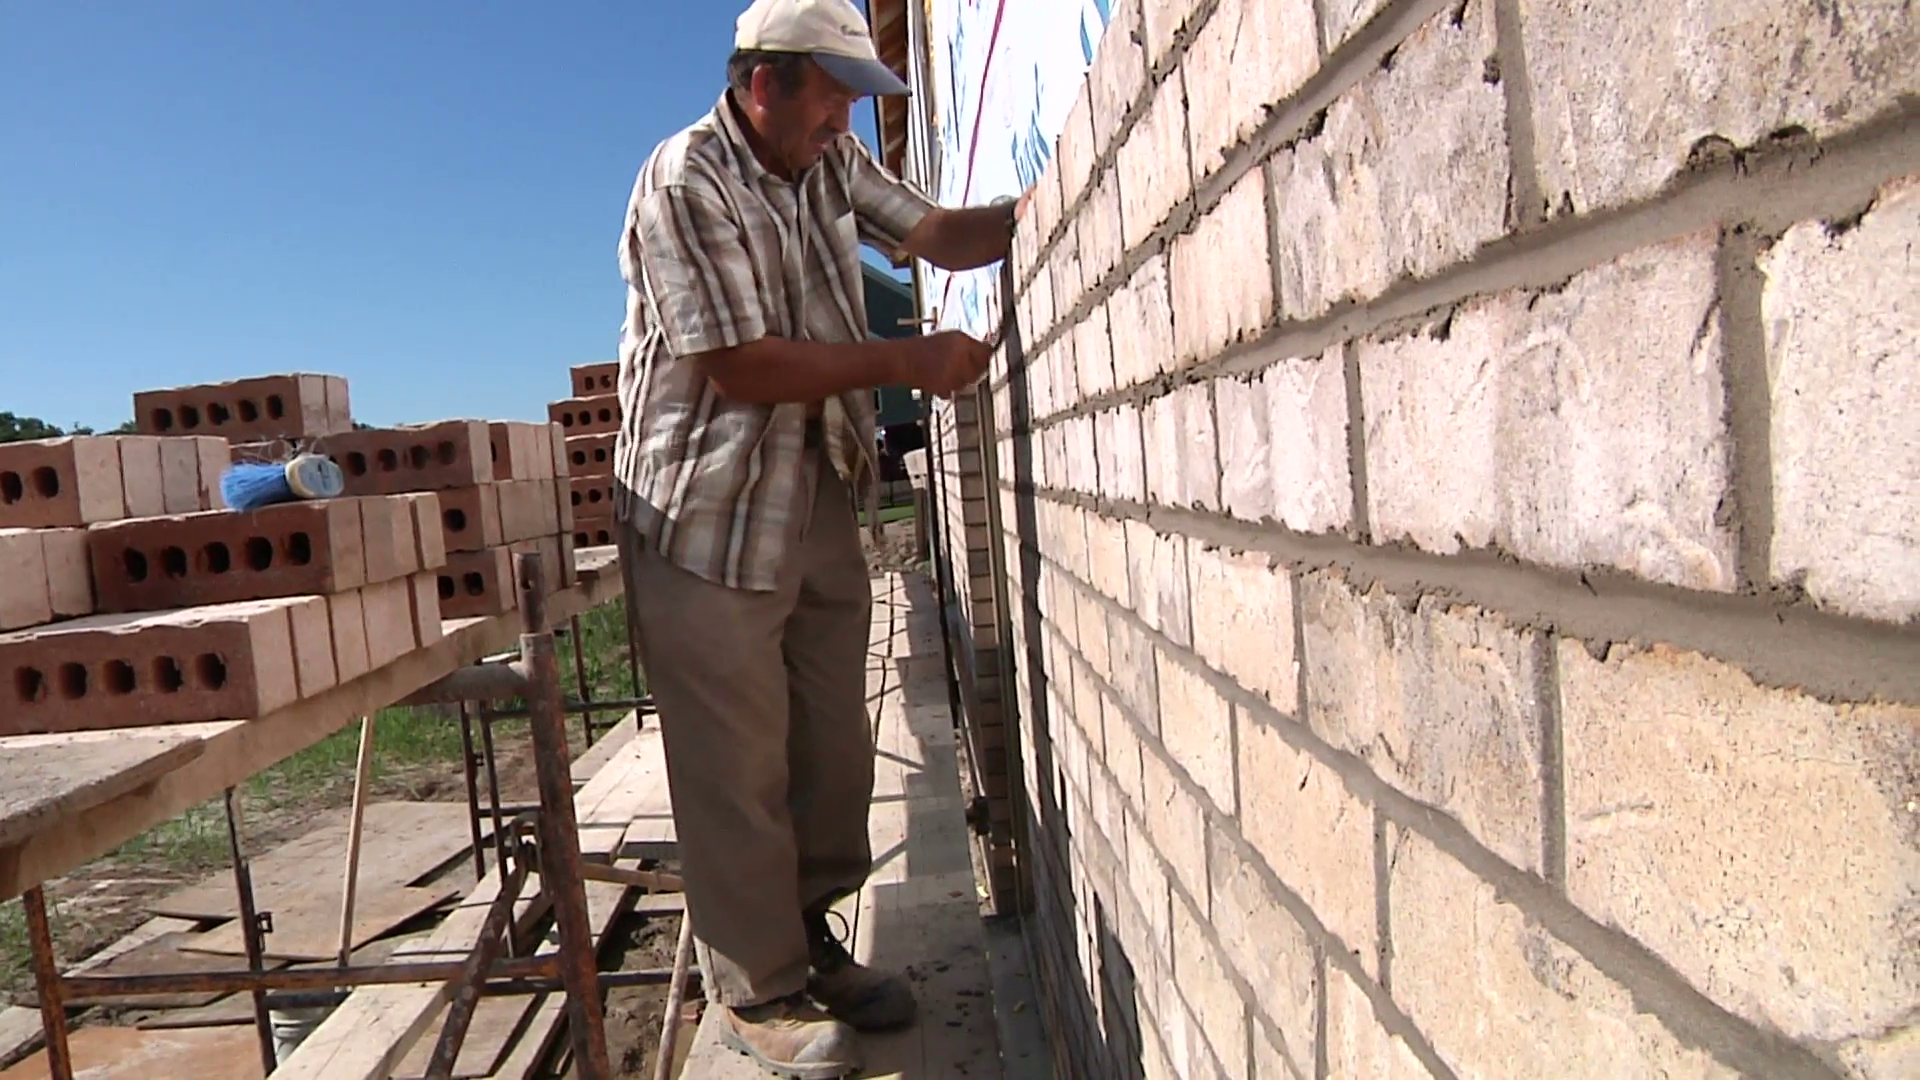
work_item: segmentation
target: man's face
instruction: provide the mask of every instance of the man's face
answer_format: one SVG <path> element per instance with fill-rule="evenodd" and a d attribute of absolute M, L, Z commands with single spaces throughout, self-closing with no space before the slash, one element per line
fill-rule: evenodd
<path fill-rule="evenodd" d="M 850 129 L 850 110 L 858 96 L 810 61 L 802 66 L 803 76 L 800 86 L 790 93 L 783 92 L 771 70 L 763 66 L 753 74 L 754 99 L 763 111 L 765 121 L 761 134 L 788 169 L 796 174 L 813 165 L 832 141 Z"/>

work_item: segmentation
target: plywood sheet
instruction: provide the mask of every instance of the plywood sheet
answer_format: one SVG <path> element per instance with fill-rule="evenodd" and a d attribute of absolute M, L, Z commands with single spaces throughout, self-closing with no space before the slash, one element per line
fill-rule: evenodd
<path fill-rule="evenodd" d="M 0 848 L 40 830 L 60 823 L 64 818 L 134 791 L 200 755 L 205 745 L 199 737 L 183 733 L 118 730 L 26 737 L 8 740 L 0 751 Z"/>
<path fill-rule="evenodd" d="M 357 893 L 411 884 L 468 850 L 471 841 L 465 803 L 383 802 L 366 806 Z M 315 896 L 329 898 L 337 917 L 347 842 L 347 814 L 339 810 L 320 828 L 248 860 L 257 909 L 276 913 Z M 238 897 L 230 871 L 223 871 L 187 888 L 173 892 L 148 905 L 154 914 L 208 920 L 238 918 Z"/>
<path fill-rule="evenodd" d="M 337 954 L 340 922 L 338 892 L 328 895 L 317 894 L 299 898 L 273 911 L 273 932 L 264 939 L 266 956 L 289 961 L 322 961 Z M 356 949 L 458 895 L 457 886 L 438 885 L 426 887 L 390 886 L 356 890 L 353 942 Z M 244 956 L 244 939 L 237 919 L 200 936 L 184 948 L 230 956 Z"/>
<path fill-rule="evenodd" d="M 71 1033 L 69 1044 L 76 1080 L 261 1080 L 263 1074 L 257 1037 L 252 1028 L 225 1028 L 159 1032 L 115 1027 L 86 1027 Z M 44 1049 L 1 1073 L 0 1080 L 45 1080 L 49 1075 Z"/>

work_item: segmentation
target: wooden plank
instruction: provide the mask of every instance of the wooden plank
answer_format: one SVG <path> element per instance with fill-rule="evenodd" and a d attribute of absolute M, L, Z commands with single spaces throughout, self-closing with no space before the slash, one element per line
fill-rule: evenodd
<path fill-rule="evenodd" d="M 530 1002 L 531 1010 L 525 1030 L 486 1080 L 528 1080 L 546 1060 L 564 1019 L 565 997 L 559 994 L 541 995 Z M 608 932 L 630 908 L 633 892 L 622 886 L 601 882 L 588 882 L 585 887 L 589 921 L 597 946 L 604 952 Z M 539 952 L 551 951 L 557 939 L 551 933 Z M 637 868 L 638 863 L 620 864 Z"/>
<path fill-rule="evenodd" d="M 357 991 L 307 1038 L 274 1075 L 280 1080 L 385 1080 L 447 1004 L 445 984 L 368 987 Z M 608 765 L 575 795 L 576 816 L 581 826 L 581 850 L 588 859 L 606 860 L 614 854 L 637 800 L 633 780 L 645 765 L 631 745 L 616 753 Z M 410 958 L 464 958 L 471 950 L 500 883 L 496 875 L 478 883 L 425 943 L 400 953 Z"/>
<path fill-rule="evenodd" d="M 182 725 L 171 731 L 204 739 L 203 753 L 135 790 L 40 825 L 28 835 L 0 848 L 0 901 L 12 899 L 36 883 L 58 877 L 329 736 L 358 717 L 377 711 L 517 640 L 520 619 L 516 612 L 493 617 L 442 622 L 446 634 L 440 641 L 325 692 L 258 719 Z M 548 603 L 550 617 L 557 622 L 617 598 L 622 590 L 614 550 L 602 548 L 577 553 L 580 583 L 556 593 Z M 0 760 L 21 741 L 0 738 Z"/>
<path fill-rule="evenodd" d="M 369 890 L 414 884 L 468 851 L 471 841 L 464 803 L 382 802 L 366 806 L 359 874 L 360 889 Z M 257 909 L 276 913 L 317 893 L 324 893 L 338 905 L 347 837 L 347 811 L 332 811 L 325 825 L 248 860 Z M 238 918 L 237 896 L 230 869 L 150 902 L 148 910 L 158 915 L 207 920 Z"/>
<path fill-rule="evenodd" d="M 265 937 L 265 955 L 276 960 L 318 962 L 339 951 L 340 899 L 338 886 L 330 892 L 320 891 L 296 899 L 273 913 L 273 931 Z M 355 947 L 377 938 L 458 895 L 457 887 L 446 885 L 419 887 L 389 885 L 376 889 L 356 889 L 353 940 Z M 242 931 L 237 919 L 181 945 L 182 949 L 231 957 L 246 955 Z"/>
<path fill-rule="evenodd" d="M 677 857 L 677 838 L 666 771 L 664 745 L 659 728 L 655 726 L 640 731 L 631 744 L 633 752 L 644 765 L 636 779 L 635 804 L 631 820 L 625 828 L 619 850 L 621 857 L 636 859 L 666 859 Z"/>
<path fill-rule="evenodd" d="M 250 994 L 230 994 L 206 1005 L 194 1008 L 167 1009 L 141 1017 L 135 1025 L 143 1029 L 156 1030 L 250 1024 L 254 1022 L 253 1002 Z M 352 952 L 351 961 L 356 967 L 386 963 L 406 938 L 385 938 L 357 948 Z M 330 957 L 327 961 L 290 965 L 295 970 L 331 967 L 335 961 Z M 221 958 L 224 967 L 234 968 L 231 958 Z"/>
<path fill-rule="evenodd" d="M 639 730 L 637 712 L 630 711 L 612 727 L 600 733 L 593 744 L 584 751 L 574 762 L 571 769 L 572 778 L 576 786 L 583 784 L 592 778 L 619 748 L 631 740 Z"/>
<path fill-rule="evenodd" d="M 495 996 L 482 999 L 471 1018 L 451 1075 L 452 1080 L 479 1080 L 492 1074 L 525 1027 L 535 998 L 522 996 Z M 391 1076 L 393 1080 L 424 1080 L 429 1062 L 442 1031 L 446 1015 L 444 1010 Z"/>
<path fill-rule="evenodd" d="M 76 1080 L 261 1080 L 262 1072 L 257 1037 L 250 1028 L 223 1028 L 158 1032 L 119 1027 L 88 1027 L 71 1032 L 69 1043 Z M 0 1080 L 46 1080 L 49 1074 L 43 1050 L 1 1073 Z"/>
<path fill-rule="evenodd" d="M 90 970 L 90 974 L 122 976 L 184 973 L 234 970 L 237 966 L 231 957 L 192 951 L 189 947 L 205 936 L 194 929 L 167 933 L 125 952 Z M 122 1008 L 194 1008 L 209 1004 L 222 997 L 222 993 L 181 991 L 164 994 L 89 999 L 85 1005 Z M 37 993 L 22 995 L 20 1004 L 38 1007 Z M 271 969 L 284 966 L 281 961 L 271 960 L 265 965 Z"/>
<path fill-rule="evenodd" d="M 11 1063 L 40 1044 L 43 1036 L 41 1016 L 37 1008 L 20 1007 L 16 1005 L 0 1010 L 0 1064 Z M 197 929 L 196 924 L 176 919 L 157 918 L 149 920 L 119 940 L 107 946 L 68 970 L 68 975 L 92 971 L 120 956 L 166 934 Z"/>
<path fill-rule="evenodd" d="M 203 753 L 205 742 L 190 732 L 133 730 L 95 731 L 18 737 L 0 745 L 0 848 L 20 841 L 36 832 L 92 807 L 133 792 Z"/>

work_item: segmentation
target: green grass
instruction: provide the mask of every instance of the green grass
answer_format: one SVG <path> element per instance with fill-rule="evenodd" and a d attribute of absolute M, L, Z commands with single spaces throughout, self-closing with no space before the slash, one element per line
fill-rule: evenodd
<path fill-rule="evenodd" d="M 310 806 L 321 809 L 342 803 L 349 797 L 356 770 L 361 725 L 350 723 L 334 734 L 252 777 L 239 787 L 243 828 L 258 815 Z M 197 806 L 131 840 L 100 859 L 120 873 L 141 868 L 185 878 L 211 873 L 231 865 L 223 801 L 216 799 Z M 372 782 L 376 787 L 388 779 L 442 766 L 457 776 L 462 749 L 460 726 L 454 709 L 392 707 L 381 711 L 375 719 Z M 596 699 L 639 697 L 628 659 L 624 601 L 616 601 L 580 616 L 588 683 Z M 32 985 L 23 907 L 18 903 L 0 904 L 0 989 L 20 989 Z M 566 698 L 577 697 L 571 635 L 559 641 L 560 667 Z M 80 929 L 63 920 L 56 904 L 48 912 L 55 939 L 63 954 Z M 525 739 L 525 720 L 499 720 L 493 724 L 497 746 Z M 569 718 L 569 746 L 577 754 L 585 747 L 578 718 Z M 596 726 L 603 728 L 618 717 L 596 713 Z"/>
<path fill-rule="evenodd" d="M 899 506 L 882 507 L 880 511 L 880 520 L 882 524 L 889 524 L 913 519 L 916 510 L 912 504 L 904 504 Z M 864 528 L 869 524 L 869 515 L 863 510 L 860 515 L 860 523 Z"/>

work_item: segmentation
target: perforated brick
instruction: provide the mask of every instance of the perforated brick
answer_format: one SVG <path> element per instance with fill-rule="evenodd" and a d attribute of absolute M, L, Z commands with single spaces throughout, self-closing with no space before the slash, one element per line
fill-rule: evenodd
<path fill-rule="evenodd" d="M 417 638 L 411 580 L 403 577 L 368 585 L 361 590 L 369 659 L 373 668 L 377 669 L 395 661 L 415 647 Z"/>
<path fill-rule="evenodd" d="M 518 604 L 514 590 L 510 548 L 492 547 L 482 551 L 450 553 L 447 564 L 437 574 L 437 588 L 443 618 L 461 618 L 487 616 L 513 610 Z"/>
<path fill-rule="evenodd" d="M 365 630 L 364 607 L 360 590 L 353 589 L 326 597 L 333 640 L 338 679 L 342 684 L 365 675 L 371 668 Z"/>
<path fill-rule="evenodd" d="M 300 696 L 288 607 L 319 602 L 313 596 L 268 603 L 243 603 L 134 615 L 96 615 L 30 631 L 0 635 L 0 702 L 0 736 L 263 716 L 294 702 Z"/>
<path fill-rule="evenodd" d="M 439 501 L 444 548 L 447 552 L 475 551 L 504 543 L 497 486 L 490 483 L 434 493 Z"/>
<path fill-rule="evenodd" d="M 614 467 L 616 433 L 603 435 L 569 436 L 564 438 L 565 452 L 569 476 L 574 478 L 598 475 L 612 475 Z"/>
<path fill-rule="evenodd" d="M 610 519 L 576 519 L 572 535 L 576 548 L 605 547 L 615 543 L 613 531 L 615 523 Z"/>
<path fill-rule="evenodd" d="M 554 474 L 552 446 L 547 424 L 502 421 L 489 424 L 489 436 L 493 467 L 492 475 L 495 480 L 515 479 L 534 480 L 550 478 Z"/>
<path fill-rule="evenodd" d="M 408 579 L 417 644 L 424 649 L 442 639 L 443 632 L 438 585 L 438 575 L 436 571 L 412 575 Z"/>
<path fill-rule="evenodd" d="M 512 543 L 552 534 L 557 530 L 557 500 L 552 481 L 509 481 L 498 484 L 502 535 L 505 542 Z"/>
<path fill-rule="evenodd" d="M 53 616 L 44 545 L 37 530 L 0 530 L 0 630 L 11 630 L 49 622 Z"/>
<path fill-rule="evenodd" d="M 441 502 L 437 492 L 403 494 L 393 498 L 409 508 L 415 540 L 415 570 L 433 570 L 444 565 L 447 551 L 441 513 Z"/>
<path fill-rule="evenodd" d="M 294 373 L 136 393 L 133 398 L 137 432 L 152 435 L 216 435 L 232 441 L 253 441 L 280 438 L 310 438 L 345 431 L 350 427 L 345 379 L 335 376 Z"/>
<path fill-rule="evenodd" d="M 346 476 L 346 494 L 360 496 L 464 487 L 494 480 L 489 423 L 476 420 L 457 420 L 391 429 L 370 429 L 328 438 L 326 448 Z"/>
<path fill-rule="evenodd" d="M 621 418 L 620 403 L 617 394 L 559 400 L 549 404 L 549 415 L 551 421 L 562 425 L 569 435 L 605 434 L 618 433 Z"/>
<path fill-rule="evenodd" d="M 618 388 L 619 362 L 604 362 L 572 366 L 570 370 L 572 392 L 577 397 L 584 398 L 616 393 Z"/>
<path fill-rule="evenodd" d="M 280 504 L 247 514 L 222 511 L 103 524 L 90 530 L 87 541 L 101 612 L 151 611 L 199 604 L 336 592 L 363 584 L 368 571 L 359 504 L 352 499 Z"/>
<path fill-rule="evenodd" d="M 337 685 L 339 680 L 328 605 L 324 597 L 308 597 L 286 606 L 290 624 L 299 696 L 305 699 Z M 262 604 L 273 604 L 277 601 L 258 601 Z"/>
<path fill-rule="evenodd" d="M 28 528 L 78 526 L 126 516 L 117 442 L 109 437 L 68 437 L 0 444 L 0 527 Z"/>
<path fill-rule="evenodd" d="M 417 561 L 417 541 L 411 505 L 397 497 L 369 496 L 357 500 L 363 525 L 363 544 L 366 583 L 382 582 L 411 573 L 420 568 Z"/>
<path fill-rule="evenodd" d="M 121 482 L 127 518 L 157 517 L 167 513 L 160 437 L 135 435 L 118 437 Z"/>
<path fill-rule="evenodd" d="M 564 427 L 556 423 L 549 422 L 544 427 L 550 446 L 549 457 L 553 464 L 552 475 L 557 478 L 565 478 L 571 474 L 571 463 L 568 458 L 566 432 Z"/>
<path fill-rule="evenodd" d="M 93 614 L 96 610 L 92 573 L 87 551 L 87 530 L 79 528 L 35 530 L 42 543 L 47 569 L 47 582 L 53 615 L 61 619 Z"/>

